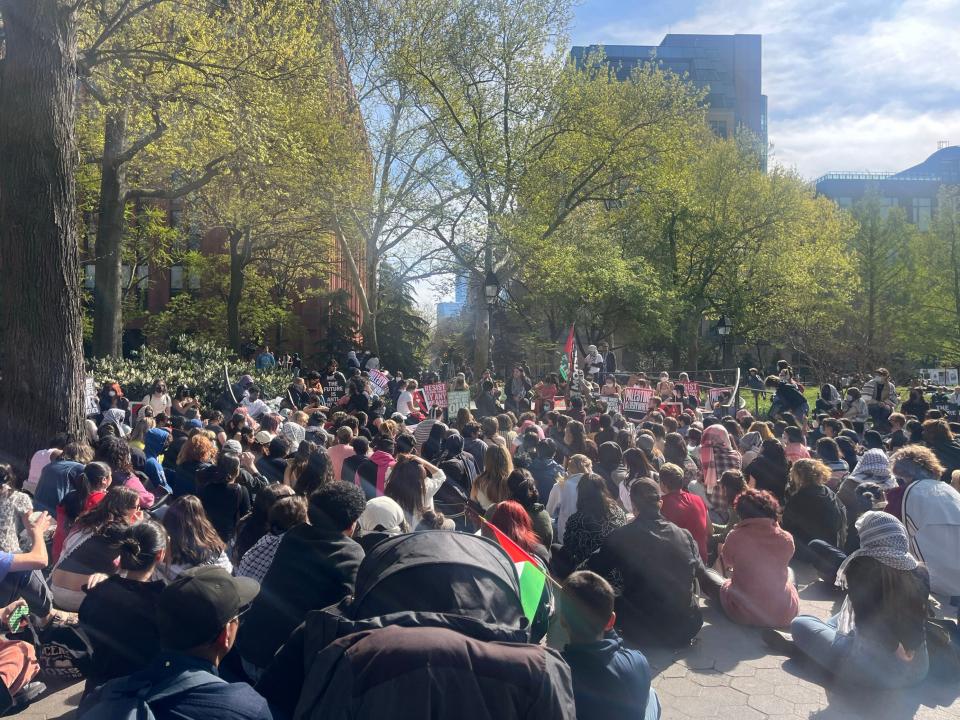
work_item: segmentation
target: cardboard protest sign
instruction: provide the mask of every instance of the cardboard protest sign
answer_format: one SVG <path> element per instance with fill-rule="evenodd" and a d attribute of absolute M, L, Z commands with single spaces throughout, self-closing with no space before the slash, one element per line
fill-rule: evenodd
<path fill-rule="evenodd" d="M 346 394 L 346 389 L 343 383 L 335 376 L 324 376 L 322 380 L 323 395 L 329 405 L 334 405 L 342 397 Z"/>
<path fill-rule="evenodd" d="M 553 409 L 558 412 L 562 412 L 568 410 L 567 405 L 566 398 L 562 396 L 557 396 L 554 398 Z"/>
<path fill-rule="evenodd" d="M 419 389 L 413 392 L 413 403 L 416 411 L 426 416 L 428 409 L 428 407 L 424 393 L 422 389 Z"/>
<path fill-rule="evenodd" d="M 88 376 L 85 380 L 85 415 L 95 415 L 100 412 L 97 394 L 94 379 Z"/>
<path fill-rule="evenodd" d="M 384 395 L 387 389 L 389 380 L 388 376 L 379 370 L 375 369 L 369 371 L 372 394 L 378 396 Z"/>
<path fill-rule="evenodd" d="M 465 390 L 459 391 L 451 391 L 447 393 L 447 400 L 448 416 L 453 420 L 461 408 L 465 408 L 469 409 L 471 403 L 469 391 Z"/>
<path fill-rule="evenodd" d="M 627 387 L 624 391 L 624 397 L 623 412 L 634 414 L 647 414 L 650 400 L 653 396 L 653 388 Z"/>
<path fill-rule="evenodd" d="M 684 391 L 687 396 L 693 396 L 699 398 L 700 394 L 700 390 L 698 382 L 686 382 L 681 384 L 684 386 Z"/>
<path fill-rule="evenodd" d="M 423 393 L 425 397 L 428 409 L 435 407 L 447 407 L 447 389 L 445 384 L 441 383 L 427 385 L 423 387 Z"/>

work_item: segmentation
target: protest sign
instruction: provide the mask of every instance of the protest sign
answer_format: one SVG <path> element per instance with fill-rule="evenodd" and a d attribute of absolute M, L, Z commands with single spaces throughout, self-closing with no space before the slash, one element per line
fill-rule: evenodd
<path fill-rule="evenodd" d="M 95 415 L 100 412 L 97 394 L 94 379 L 88 376 L 85 380 L 85 411 L 86 415 Z"/>
<path fill-rule="evenodd" d="M 663 403 L 659 406 L 660 411 L 664 414 L 665 417 L 679 417 L 683 411 L 683 404 L 675 402 L 669 402 Z"/>
<path fill-rule="evenodd" d="M 450 391 L 447 396 L 448 417 L 453 420 L 461 408 L 465 408 L 469 409 L 471 403 L 469 391 L 465 390 L 459 391 Z"/>
<path fill-rule="evenodd" d="M 687 396 L 691 396 L 695 397 L 699 399 L 700 394 L 700 390 L 698 382 L 686 382 L 681 384 L 684 386 L 684 391 Z"/>
<path fill-rule="evenodd" d="M 619 413 L 621 410 L 621 399 L 617 396 L 601 396 L 600 401 L 606 403 L 607 413 Z"/>
<path fill-rule="evenodd" d="M 554 399 L 553 410 L 558 412 L 562 412 L 567 410 L 567 404 L 565 396 L 556 396 Z"/>
<path fill-rule="evenodd" d="M 369 372 L 370 377 L 371 389 L 374 396 L 382 396 L 387 390 L 389 380 L 388 376 L 379 370 L 374 369 Z"/>
<path fill-rule="evenodd" d="M 445 384 L 441 383 L 425 385 L 423 391 L 428 409 L 435 407 L 447 407 L 447 389 Z"/>
<path fill-rule="evenodd" d="M 624 391 L 624 399 L 623 412 L 634 414 L 646 414 L 648 411 L 648 406 L 653 394 L 653 388 L 626 387 Z"/>
<path fill-rule="evenodd" d="M 724 387 L 720 388 L 711 388 L 709 391 L 709 400 L 711 407 L 717 403 L 717 401 L 723 393 L 727 393 L 732 396 L 734 389 L 731 387 Z"/>
<path fill-rule="evenodd" d="M 322 378 L 323 395 L 329 405 L 335 405 L 339 399 L 345 395 L 345 387 L 336 376 L 327 376 Z"/>
<path fill-rule="evenodd" d="M 426 416 L 428 409 L 428 407 L 424 393 L 422 389 L 418 389 L 413 392 L 413 403 L 416 411 Z"/>

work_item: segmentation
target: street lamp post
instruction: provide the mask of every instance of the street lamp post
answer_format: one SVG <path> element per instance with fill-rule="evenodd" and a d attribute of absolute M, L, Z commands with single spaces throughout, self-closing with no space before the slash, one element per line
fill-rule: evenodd
<path fill-rule="evenodd" d="M 499 282 L 495 274 L 492 270 L 488 270 L 484 282 L 484 293 L 486 301 L 488 314 L 488 364 L 492 376 L 495 370 L 493 348 L 494 343 L 493 326 L 493 310 L 500 291 L 500 287 Z"/>
<path fill-rule="evenodd" d="M 721 363 L 725 371 L 728 362 L 727 353 L 727 338 L 730 334 L 733 328 L 731 321 L 725 315 L 721 315 L 716 326 L 716 330 L 721 339 L 721 348 L 722 356 Z"/>

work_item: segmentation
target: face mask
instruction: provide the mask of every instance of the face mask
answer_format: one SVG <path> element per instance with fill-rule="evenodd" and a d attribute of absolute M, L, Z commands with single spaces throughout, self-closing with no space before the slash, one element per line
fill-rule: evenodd
<path fill-rule="evenodd" d="M 875 377 L 874 375 L 874 380 L 877 382 L 882 382 L 883 380 L 882 376 L 876 375 Z"/>

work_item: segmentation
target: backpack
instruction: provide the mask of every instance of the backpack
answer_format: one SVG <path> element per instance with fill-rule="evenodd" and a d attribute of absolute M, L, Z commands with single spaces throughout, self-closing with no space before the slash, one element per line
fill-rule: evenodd
<path fill-rule="evenodd" d="M 149 705 L 194 690 L 203 686 L 226 682 L 217 676 L 202 670 L 192 670 L 177 675 L 166 682 L 154 684 L 148 679 L 137 675 L 126 676 L 109 682 L 83 699 L 78 710 L 77 717 L 86 720 L 155 720 L 155 715 Z"/>

